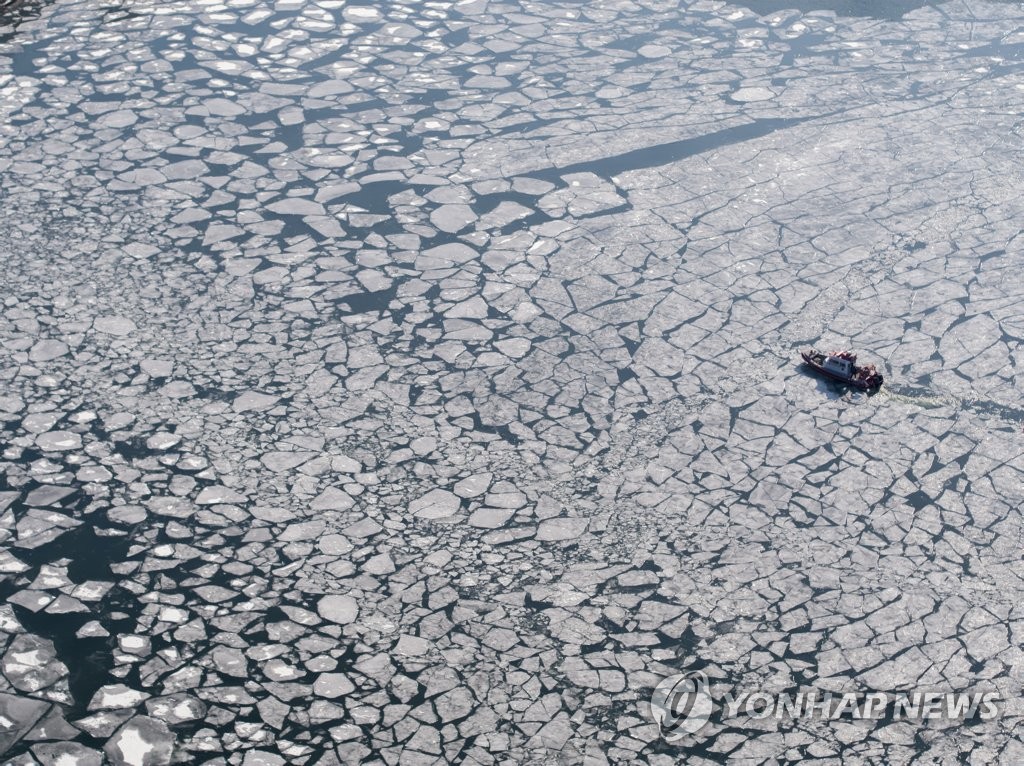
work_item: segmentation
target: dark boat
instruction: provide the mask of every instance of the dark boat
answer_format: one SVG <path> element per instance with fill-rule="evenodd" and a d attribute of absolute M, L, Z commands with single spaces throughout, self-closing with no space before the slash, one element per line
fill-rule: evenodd
<path fill-rule="evenodd" d="M 866 391 L 878 389 L 882 384 L 884 379 L 882 374 L 876 370 L 874 365 L 856 366 L 857 356 L 849 351 L 834 351 L 827 354 L 812 349 L 801 353 L 805 363 L 814 370 L 828 377 Z"/>

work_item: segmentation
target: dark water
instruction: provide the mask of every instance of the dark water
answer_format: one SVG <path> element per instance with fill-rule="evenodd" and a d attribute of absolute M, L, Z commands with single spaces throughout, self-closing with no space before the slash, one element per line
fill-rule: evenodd
<path fill-rule="evenodd" d="M 795 10 L 805 14 L 817 11 L 830 11 L 839 16 L 854 17 L 865 17 L 888 20 L 898 20 L 910 12 L 919 8 L 929 6 L 935 7 L 942 4 L 931 0 L 894 0 L 890 2 L 875 0 L 810 0 L 806 2 L 799 0 L 751 0 L 749 3 L 738 3 L 761 15 L 787 10 Z"/>

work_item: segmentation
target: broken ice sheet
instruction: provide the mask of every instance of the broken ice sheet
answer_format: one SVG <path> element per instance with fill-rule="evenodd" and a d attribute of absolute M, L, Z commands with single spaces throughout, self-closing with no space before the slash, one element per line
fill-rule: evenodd
<path fill-rule="evenodd" d="M 0 671 L 19 699 L 3 702 L 10 759 L 278 763 L 304 760 L 648 763 L 704 757 L 873 760 L 950 757 L 943 744 L 904 726 L 816 726 L 813 737 L 786 723 L 731 727 L 702 750 L 668 750 L 643 708 L 650 687 L 688 662 L 720 666 L 748 685 L 879 686 L 905 680 L 964 689 L 983 677 L 1016 700 L 1014 636 L 1021 480 L 1016 294 L 1015 134 L 1003 124 L 1013 104 L 1016 9 L 1005 4 L 764 11 L 717 5 L 673 7 L 457 4 L 450 9 L 294 0 L 277 4 L 118 9 L 26 4 L 0 38 L 2 249 L 7 297 L 0 315 L 0 339 L 9 362 L 0 371 L 0 570 L 9 585 Z M 864 401 L 799 374 L 794 350 L 810 343 L 855 347 L 888 372 L 884 393 Z M 1005 726 L 951 722 L 961 759 L 1020 761 Z"/>

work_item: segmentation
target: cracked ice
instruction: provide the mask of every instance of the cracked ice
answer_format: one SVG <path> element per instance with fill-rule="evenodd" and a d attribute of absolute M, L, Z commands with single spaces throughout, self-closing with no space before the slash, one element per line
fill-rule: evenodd
<path fill-rule="evenodd" d="M 1020 762 L 1021 597 L 1022 398 L 1016 375 L 1021 339 L 1017 105 L 1023 85 L 1019 7 L 999 2 L 907 3 L 871 19 L 840 0 L 759 11 L 718 2 L 445 2 L 354 5 L 332 0 L 23 3 L 0 3 L 0 344 L 0 749 L 11 764 L 272 764 L 860 762 Z M 679 747 L 662 742 L 646 708 L 653 686 L 682 668 L 706 666 L 744 690 L 966 690 L 983 683 L 1001 694 L 1001 717 L 983 722 L 730 721 Z M 809 345 L 854 347 L 885 369 L 887 384 L 875 397 L 857 396 L 801 372 L 796 351 Z"/>

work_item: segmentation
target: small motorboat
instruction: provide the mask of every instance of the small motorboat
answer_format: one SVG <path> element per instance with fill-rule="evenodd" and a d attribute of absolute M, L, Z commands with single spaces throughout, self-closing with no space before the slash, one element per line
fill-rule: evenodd
<path fill-rule="evenodd" d="M 805 363 L 814 370 L 828 377 L 866 391 L 879 389 L 884 380 L 883 375 L 872 365 L 856 366 L 857 356 L 849 351 L 833 351 L 826 354 L 813 349 L 801 353 Z"/>

